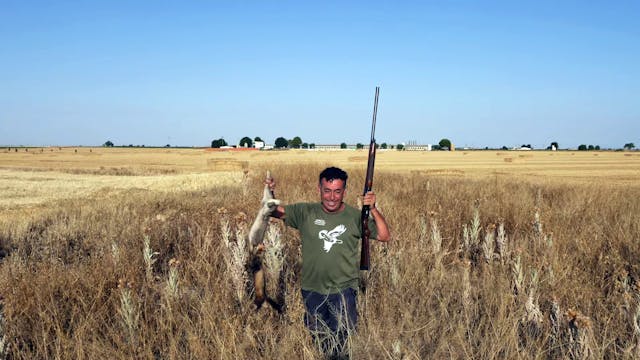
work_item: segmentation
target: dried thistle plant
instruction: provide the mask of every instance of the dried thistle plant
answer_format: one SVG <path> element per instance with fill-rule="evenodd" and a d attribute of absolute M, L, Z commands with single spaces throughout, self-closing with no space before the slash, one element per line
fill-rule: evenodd
<path fill-rule="evenodd" d="M 629 285 L 627 281 L 623 281 L 622 286 L 624 292 L 622 296 L 624 301 L 623 306 L 624 311 L 627 318 L 627 321 L 631 323 L 631 328 L 633 333 L 631 343 L 625 350 L 625 353 L 634 358 L 640 358 L 640 297 L 635 288 Z"/>
<path fill-rule="evenodd" d="M 438 226 L 437 219 L 433 218 L 431 221 L 431 240 L 432 250 L 434 258 L 434 263 L 436 268 L 440 267 L 443 256 L 442 249 L 442 238 Z"/>
<path fill-rule="evenodd" d="M 231 228 L 229 222 L 227 218 L 223 216 L 220 220 L 220 228 L 223 244 L 224 244 L 226 248 L 230 248 L 231 244 L 231 237 L 232 233 Z"/>
<path fill-rule="evenodd" d="M 6 323 L 4 315 L 4 301 L 0 296 L 0 359 L 6 359 L 9 352 L 9 348 L 6 335 Z"/>
<path fill-rule="evenodd" d="M 120 304 L 119 313 L 126 338 L 126 340 L 129 344 L 136 345 L 137 333 L 139 325 L 139 306 L 133 297 L 131 288 L 132 284 L 131 282 L 126 282 L 120 278 L 118 287 L 120 288 Z"/>
<path fill-rule="evenodd" d="M 523 269 L 522 268 L 520 254 L 514 260 L 512 264 L 512 280 L 514 285 L 514 289 L 515 295 L 521 294 L 523 293 L 524 279 Z"/>
<path fill-rule="evenodd" d="M 419 217 L 420 227 L 419 244 L 420 242 L 421 247 L 424 247 L 426 243 L 428 235 L 428 225 L 426 216 L 423 215 Z"/>
<path fill-rule="evenodd" d="M 478 205 L 473 208 L 473 217 L 470 224 L 463 224 L 463 234 L 461 248 L 461 256 L 467 256 L 475 264 L 477 264 L 479 256 L 482 256 L 483 250 L 481 247 L 480 234 L 480 218 Z"/>
<path fill-rule="evenodd" d="M 504 228 L 504 224 L 500 223 L 498 227 L 496 241 L 496 249 L 498 257 L 500 262 L 504 262 L 508 257 L 507 250 L 507 237 Z"/>
<path fill-rule="evenodd" d="M 556 352 L 561 343 L 562 331 L 562 314 L 558 299 L 554 297 L 551 301 L 551 306 L 550 321 L 551 327 L 550 344 L 552 350 Z"/>
<path fill-rule="evenodd" d="M 474 209 L 472 221 L 470 229 L 469 238 L 470 246 L 472 247 L 476 247 L 478 246 L 480 242 L 479 238 L 481 225 L 480 224 L 480 220 L 479 209 L 480 208 L 476 207 Z"/>
<path fill-rule="evenodd" d="M 159 252 L 154 252 L 150 246 L 150 239 L 148 235 L 144 235 L 143 257 L 145 265 L 146 279 L 150 284 L 153 280 L 153 266 L 156 261 L 156 256 L 159 255 Z"/>
<path fill-rule="evenodd" d="M 236 229 L 235 234 L 235 241 L 232 241 L 232 231 L 227 218 L 224 216 L 220 219 L 221 225 L 221 235 L 227 251 L 225 253 L 225 261 L 229 270 L 228 272 L 236 295 L 236 299 L 242 304 L 244 300 L 245 290 L 248 283 L 248 274 L 245 266 L 248 260 L 248 252 L 246 244 L 245 231 L 241 228 Z"/>
<path fill-rule="evenodd" d="M 534 215 L 533 227 L 534 233 L 538 238 L 542 238 L 543 232 L 542 222 L 541 221 L 539 211 L 537 208 Z"/>
<path fill-rule="evenodd" d="M 473 302 L 472 301 L 472 289 L 470 281 L 470 277 L 471 265 L 468 261 L 465 261 L 463 265 L 462 272 L 461 280 L 462 284 L 462 303 L 467 315 L 468 320 L 470 313 L 471 315 Z"/>
<path fill-rule="evenodd" d="M 169 273 L 165 288 L 165 292 L 167 296 L 174 299 L 178 297 L 179 292 L 178 291 L 178 287 L 179 275 L 178 268 L 180 264 L 180 261 L 173 258 L 169 260 Z"/>
<path fill-rule="evenodd" d="M 531 335 L 539 335 L 542 331 L 543 319 L 543 315 L 538 305 L 537 296 L 536 296 L 538 280 L 538 276 L 536 271 L 533 271 L 532 273 L 527 299 L 525 306 L 525 319 L 523 319 L 527 326 Z"/>
<path fill-rule="evenodd" d="M 632 321 L 633 328 L 635 340 L 633 347 L 631 350 L 631 354 L 636 358 L 640 358 L 640 302 L 638 302 L 635 307 L 635 310 L 630 320 Z"/>
<path fill-rule="evenodd" d="M 470 236 L 470 232 L 468 227 L 467 224 L 463 224 L 463 237 L 461 245 L 461 252 L 464 254 L 470 251 L 470 247 L 471 241 Z"/>
<path fill-rule="evenodd" d="M 492 260 L 495 247 L 495 240 L 494 225 L 490 225 L 485 232 L 484 240 L 481 246 L 484 259 L 486 263 L 490 263 Z"/>
<path fill-rule="evenodd" d="M 209 253 L 210 251 L 213 240 L 213 235 L 209 228 L 207 229 L 204 235 L 203 240 L 202 247 L 202 251 L 199 251 L 198 254 L 203 256 Z"/>
<path fill-rule="evenodd" d="M 114 266 L 115 267 L 117 267 L 120 262 L 120 250 L 118 245 L 114 242 L 112 242 L 111 247 L 111 253 Z"/>
<path fill-rule="evenodd" d="M 393 342 L 392 347 L 392 354 L 394 359 L 403 359 L 402 343 L 400 339 L 397 339 Z"/>

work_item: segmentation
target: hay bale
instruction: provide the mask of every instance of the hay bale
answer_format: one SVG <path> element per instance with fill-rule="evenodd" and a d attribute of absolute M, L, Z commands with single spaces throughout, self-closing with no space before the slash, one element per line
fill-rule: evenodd
<path fill-rule="evenodd" d="M 207 165 L 208 169 L 214 171 L 244 171 L 248 169 L 249 165 L 249 161 L 244 161 L 236 160 L 228 158 L 217 158 L 213 159 L 207 159 Z"/>
<path fill-rule="evenodd" d="M 368 157 L 366 156 L 352 156 L 348 158 L 349 163 L 350 162 L 366 162 L 368 161 Z"/>

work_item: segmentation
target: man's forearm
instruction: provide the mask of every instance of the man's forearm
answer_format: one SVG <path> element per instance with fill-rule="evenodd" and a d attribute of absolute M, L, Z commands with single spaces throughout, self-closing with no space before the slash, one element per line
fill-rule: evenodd
<path fill-rule="evenodd" d="M 376 207 L 371 207 L 370 213 L 375 221 L 377 233 L 377 240 L 383 242 L 388 242 L 391 238 L 389 228 L 384 216 L 380 213 Z"/>

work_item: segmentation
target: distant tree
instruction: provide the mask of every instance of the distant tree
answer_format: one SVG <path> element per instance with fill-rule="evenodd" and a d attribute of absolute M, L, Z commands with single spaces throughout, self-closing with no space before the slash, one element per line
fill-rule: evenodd
<path fill-rule="evenodd" d="M 347 149 L 347 144 L 343 142 L 343 143 L 340 144 L 340 148 L 343 149 Z"/>
<path fill-rule="evenodd" d="M 397 146 L 396 144 L 396 149 L 399 150 L 404 150 L 404 145 L 402 144 L 398 144 Z"/>
<path fill-rule="evenodd" d="M 171 146 L 172 145 L 168 144 L 164 146 L 167 148 L 170 148 Z"/>
<path fill-rule="evenodd" d="M 259 141 L 263 142 L 263 141 L 260 137 L 256 137 L 255 136 L 254 141 Z"/>
<path fill-rule="evenodd" d="M 587 149 L 587 145 L 583 144 L 582 144 L 578 146 L 578 150 L 581 151 L 586 151 Z"/>
<path fill-rule="evenodd" d="M 505 146 L 502 146 L 501 150 L 507 150 L 509 149 Z"/>
<path fill-rule="evenodd" d="M 309 146 L 310 149 L 315 149 L 316 145 L 315 143 L 310 143 Z"/>
<path fill-rule="evenodd" d="M 211 146 L 213 148 L 219 148 L 228 145 L 226 141 L 222 138 L 215 140 L 212 141 Z"/>
<path fill-rule="evenodd" d="M 386 149 L 388 148 L 388 144 L 386 142 L 381 144 L 381 149 Z"/>
<path fill-rule="evenodd" d="M 441 150 L 441 146 L 436 144 L 432 146 L 432 150 Z"/>
<path fill-rule="evenodd" d="M 595 148 L 595 150 L 599 151 L 601 149 L 599 145 L 596 145 Z"/>
<path fill-rule="evenodd" d="M 588 150 L 590 151 L 595 150 L 595 149 L 594 145 L 588 145 Z"/>
<path fill-rule="evenodd" d="M 253 147 L 253 142 L 250 137 L 246 137 L 246 136 L 240 140 L 239 145 L 241 147 L 246 147 L 250 148 Z"/>
<path fill-rule="evenodd" d="M 291 140 L 289 142 L 289 146 L 297 149 L 301 147 L 302 141 L 300 137 L 296 136 Z"/>
<path fill-rule="evenodd" d="M 559 148 L 558 142 L 552 142 L 551 145 L 552 150 L 555 147 L 556 150 L 560 149 Z"/>
<path fill-rule="evenodd" d="M 449 139 L 445 138 L 444 138 L 439 141 L 439 145 L 441 149 L 446 148 L 449 150 L 451 149 L 451 142 Z"/>
<path fill-rule="evenodd" d="M 309 148 L 309 144 L 305 142 L 304 143 L 303 142 L 301 146 L 303 149 L 307 149 Z"/>
<path fill-rule="evenodd" d="M 356 145 L 356 149 L 363 149 L 364 145 L 361 143 L 357 143 Z"/>
<path fill-rule="evenodd" d="M 624 145 L 624 149 L 631 150 L 631 149 L 635 148 L 635 147 L 634 143 L 627 143 Z"/>
<path fill-rule="evenodd" d="M 107 141 L 102 145 L 105 147 L 113 147 L 114 145 L 114 143 L 109 140 Z"/>
<path fill-rule="evenodd" d="M 275 141 L 275 147 L 278 148 L 286 148 L 289 146 L 289 142 L 283 137 L 278 137 Z"/>

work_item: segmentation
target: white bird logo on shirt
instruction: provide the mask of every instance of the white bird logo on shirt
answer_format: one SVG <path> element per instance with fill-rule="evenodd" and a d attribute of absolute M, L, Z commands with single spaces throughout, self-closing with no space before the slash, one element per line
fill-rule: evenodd
<path fill-rule="evenodd" d="M 331 248 L 334 244 L 341 244 L 344 242 L 336 237 L 341 236 L 346 230 L 346 225 L 337 225 L 334 229 L 329 231 L 325 230 L 321 230 L 319 233 L 319 239 L 323 239 L 324 243 L 323 249 L 324 247 L 325 252 L 329 252 Z"/>

